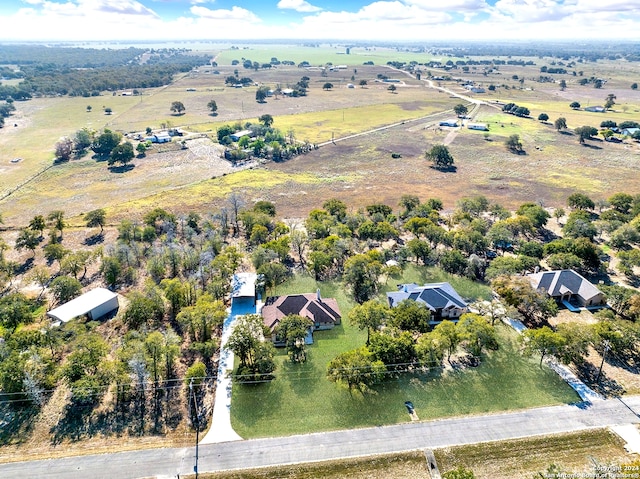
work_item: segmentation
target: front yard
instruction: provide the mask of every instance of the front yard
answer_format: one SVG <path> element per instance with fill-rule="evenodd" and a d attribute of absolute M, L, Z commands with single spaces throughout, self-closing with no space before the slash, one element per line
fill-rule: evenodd
<path fill-rule="evenodd" d="M 284 350 L 280 350 L 277 359 L 276 379 L 271 382 L 247 385 L 234 384 L 231 413 L 233 428 L 244 438 L 275 436 L 401 423 L 411 421 L 403 402 L 412 401 L 419 419 L 424 420 L 452 416 L 518 409 L 578 401 L 578 397 L 558 376 L 545 366 L 541 369 L 536 358 L 522 357 L 518 349 L 516 333 L 504 326 L 498 327 L 500 348 L 484 357 L 478 368 L 453 368 L 445 361 L 446 369 L 407 373 L 391 376 L 364 397 L 358 393 L 350 395 L 347 389 L 326 380 L 326 369 L 328 362 L 341 352 L 362 346 L 366 340 L 366 332 L 360 331 L 344 320 L 342 324 L 330 331 L 314 332 L 314 344 L 308 348 L 308 361 L 303 365 L 294 365 L 289 362 Z M 397 283 L 414 281 L 418 283 L 450 280 L 463 297 L 486 296 L 488 289 L 459 278 L 457 282 L 440 270 L 409 267 L 401 280 L 390 280 L 385 288 L 394 290 Z M 324 297 L 335 297 L 341 307 L 343 319 L 353 304 L 341 284 L 332 282 L 319 284 L 307 277 L 298 277 L 278 288 L 277 294 L 312 292 L 319 286 Z"/>

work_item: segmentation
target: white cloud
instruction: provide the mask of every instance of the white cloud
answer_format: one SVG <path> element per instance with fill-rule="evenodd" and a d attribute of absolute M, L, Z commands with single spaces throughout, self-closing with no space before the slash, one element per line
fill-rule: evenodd
<path fill-rule="evenodd" d="M 280 0 L 277 5 L 277 8 L 282 9 L 291 9 L 300 12 L 308 13 L 321 11 L 322 9 L 311 4 L 304 0 Z"/>
<path fill-rule="evenodd" d="M 236 6 L 226 9 L 214 8 L 215 0 L 180 0 L 191 8 L 182 17 L 171 20 L 161 18 L 148 5 L 154 5 L 148 0 L 23 0 L 24 7 L 12 14 L 0 14 L 0 40 L 115 40 L 266 39 L 270 38 L 405 41 L 427 41 L 431 39 L 530 39 L 534 38 L 563 39 L 633 39 L 640 30 L 640 18 L 635 13 L 637 0 L 500 0 L 490 7 L 485 0 L 450 0 L 446 2 L 431 0 L 374 0 L 355 11 L 348 11 L 347 1 L 343 11 L 309 10 L 302 20 L 285 25 L 276 25 L 260 18 L 250 10 Z M 314 8 L 313 0 L 280 0 L 281 17 L 286 18 L 287 11 Z M 173 2 L 178 0 L 153 0 L 159 2 Z"/>
<path fill-rule="evenodd" d="M 217 9 L 215 10 L 199 6 L 192 6 L 190 10 L 195 16 L 208 19 L 219 20 L 238 21 L 252 23 L 260 23 L 261 19 L 252 12 L 237 6 L 233 6 L 231 10 L 223 9 Z"/>

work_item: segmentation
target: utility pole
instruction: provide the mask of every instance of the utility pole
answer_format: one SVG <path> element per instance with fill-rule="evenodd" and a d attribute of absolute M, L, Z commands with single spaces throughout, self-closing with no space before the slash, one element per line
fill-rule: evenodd
<path fill-rule="evenodd" d="M 603 351 L 601 364 L 596 378 L 596 383 L 599 383 L 600 378 L 602 371 L 606 355 L 610 348 L 610 343 L 608 340 L 604 340 L 603 343 Z"/>
<path fill-rule="evenodd" d="M 197 401 L 195 395 L 193 391 L 193 378 L 191 378 L 189 386 L 190 393 L 193 403 L 195 414 L 196 437 L 195 452 L 195 464 L 194 466 L 195 478 L 198 479 L 198 465 L 199 443 L 199 427 L 200 429 L 199 420 L 199 414 Z"/>

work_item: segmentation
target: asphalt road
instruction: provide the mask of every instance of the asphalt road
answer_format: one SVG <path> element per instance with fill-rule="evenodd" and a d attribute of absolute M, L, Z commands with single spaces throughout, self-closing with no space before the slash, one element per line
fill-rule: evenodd
<path fill-rule="evenodd" d="M 635 411 L 640 411 L 640 395 L 622 399 L 612 399 L 595 402 L 589 405 L 567 405 L 533 409 L 507 413 L 447 419 L 390 426 L 274 438 L 249 440 L 199 446 L 199 472 L 247 468 L 326 460 L 449 446 L 582 430 L 623 424 L 640 423 L 640 418 Z M 127 479 L 156 477 L 161 478 L 183 475 L 193 472 L 195 447 L 174 449 L 157 449 L 59 459 L 4 464 L 0 465 L 0 477 L 4 479 L 17 478 L 54 478 L 77 479 L 92 478 Z"/>

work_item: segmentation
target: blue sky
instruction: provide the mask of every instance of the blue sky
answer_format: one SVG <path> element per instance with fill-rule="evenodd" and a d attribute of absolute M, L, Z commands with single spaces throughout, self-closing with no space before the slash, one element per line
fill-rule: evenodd
<path fill-rule="evenodd" d="M 376 41 L 425 41 L 437 39 L 483 40 L 500 39 L 640 39 L 640 18 L 638 0 L 0 0 L 0 41 L 56 41 L 161 40 L 326 39 Z"/>

